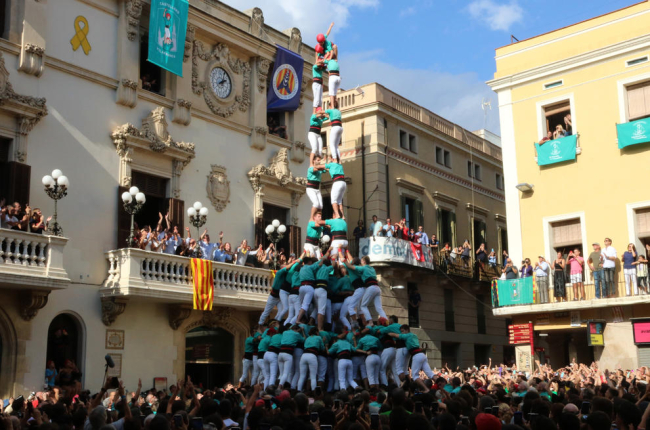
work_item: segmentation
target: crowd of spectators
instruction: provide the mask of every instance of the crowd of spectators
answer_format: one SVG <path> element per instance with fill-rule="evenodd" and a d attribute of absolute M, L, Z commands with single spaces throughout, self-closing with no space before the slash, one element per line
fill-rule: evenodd
<path fill-rule="evenodd" d="M 563 119 L 564 125 L 560 124 L 556 124 L 555 129 L 548 131 L 546 136 L 541 139 L 538 143 L 540 146 L 549 141 L 572 135 L 573 133 L 573 129 L 571 117 L 571 113 L 565 115 Z"/>
<path fill-rule="evenodd" d="M 132 382 L 132 391 L 116 378 L 108 378 L 99 392 L 53 385 L 38 392 L 3 400 L 0 430 L 32 429 L 37 430 L 235 430 L 591 430 L 645 430 L 650 411 L 648 407 L 650 372 L 648 368 L 606 370 L 594 363 L 590 365 L 574 363 L 556 370 L 538 361 L 533 372 L 519 370 L 516 366 L 506 364 L 473 366 L 466 369 L 444 367 L 434 370 L 434 377 L 425 381 L 426 391 L 418 388 L 407 379 L 400 387 L 394 384 L 368 390 L 361 388 L 329 392 L 318 390 L 303 393 L 283 387 L 270 386 L 265 390 L 262 385 L 236 387 L 229 383 L 221 387 L 206 387 L 187 378 L 166 389 L 142 390 L 142 381 Z"/>
<path fill-rule="evenodd" d="M 27 203 L 24 208 L 20 202 L 15 202 L 12 204 L 7 204 L 4 198 L 0 200 L 0 228 L 9 229 L 40 234 L 46 230 L 52 217 L 45 218 L 40 208 L 33 208 Z"/>

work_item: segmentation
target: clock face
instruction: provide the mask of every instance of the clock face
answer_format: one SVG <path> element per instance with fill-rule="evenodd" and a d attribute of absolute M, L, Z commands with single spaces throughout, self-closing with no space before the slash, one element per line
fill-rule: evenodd
<path fill-rule="evenodd" d="M 210 74 L 210 83 L 213 91 L 219 98 L 224 99 L 228 97 L 231 93 L 232 89 L 232 83 L 231 79 L 229 75 L 223 68 L 219 67 L 215 67 Z"/>

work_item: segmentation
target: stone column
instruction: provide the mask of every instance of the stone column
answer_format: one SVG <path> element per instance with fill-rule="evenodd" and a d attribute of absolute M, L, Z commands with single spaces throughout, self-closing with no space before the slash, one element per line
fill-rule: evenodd
<path fill-rule="evenodd" d="M 252 59 L 251 70 L 251 77 L 252 81 L 250 119 L 250 124 L 252 128 L 251 143 L 251 147 L 260 150 L 264 150 L 266 146 L 266 136 L 268 131 L 266 121 L 266 112 L 267 99 L 266 95 L 267 89 L 266 83 L 270 69 L 271 61 L 263 57 L 256 57 Z"/>
<path fill-rule="evenodd" d="M 129 107 L 135 107 L 137 103 L 137 95 L 139 76 L 140 43 L 139 32 L 140 18 L 144 1 L 142 0 L 121 0 L 119 7 L 119 13 L 117 39 L 117 73 L 118 85 L 116 99 L 117 103 Z"/>

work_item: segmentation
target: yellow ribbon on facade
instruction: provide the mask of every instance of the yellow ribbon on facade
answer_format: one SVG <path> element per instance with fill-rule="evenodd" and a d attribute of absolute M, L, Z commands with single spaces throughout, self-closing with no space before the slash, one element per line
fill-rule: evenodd
<path fill-rule="evenodd" d="M 88 55 L 91 49 L 91 47 L 87 39 L 89 28 L 88 22 L 86 18 L 82 16 L 78 16 L 75 20 L 74 25 L 76 34 L 70 41 L 74 52 L 81 46 L 85 54 Z M 83 27 L 80 26 L 80 23 L 83 23 Z"/>

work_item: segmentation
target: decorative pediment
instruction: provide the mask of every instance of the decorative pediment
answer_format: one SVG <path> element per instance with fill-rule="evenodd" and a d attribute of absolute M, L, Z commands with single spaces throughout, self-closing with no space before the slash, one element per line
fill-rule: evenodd
<path fill-rule="evenodd" d="M 46 99 L 17 94 L 9 81 L 9 73 L 5 66 L 4 57 L 0 52 L 0 115 L 3 115 L 16 118 L 17 122 L 17 133 L 13 157 L 16 161 L 25 162 L 27 154 L 27 146 L 26 138 L 33 128 L 43 117 L 47 115 Z"/>
<path fill-rule="evenodd" d="M 124 124 L 116 128 L 111 135 L 120 159 L 120 185 L 126 187 L 131 186 L 131 167 L 133 152 L 135 148 L 163 154 L 170 158 L 172 175 L 172 196 L 176 198 L 180 195 L 180 185 L 179 181 L 182 170 L 195 156 L 195 144 L 174 140 L 169 133 L 164 107 L 158 107 L 142 120 L 142 125 L 140 129 L 129 123 Z"/>

